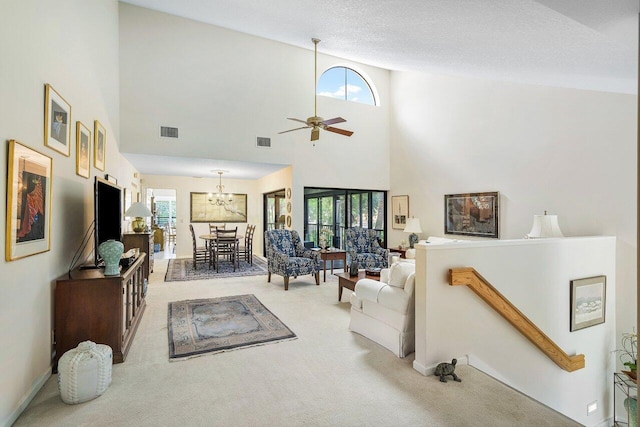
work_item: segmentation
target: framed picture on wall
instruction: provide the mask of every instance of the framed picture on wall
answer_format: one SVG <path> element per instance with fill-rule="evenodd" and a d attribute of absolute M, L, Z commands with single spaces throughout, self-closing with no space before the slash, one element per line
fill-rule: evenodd
<path fill-rule="evenodd" d="M 71 134 L 71 107 L 62 96 L 58 94 L 52 86 L 45 84 L 45 116 L 44 133 L 45 145 L 66 156 L 70 156 Z"/>
<path fill-rule="evenodd" d="M 106 162 L 105 158 L 106 152 L 106 129 L 102 126 L 98 120 L 94 120 L 94 165 L 98 170 L 104 171 Z"/>
<path fill-rule="evenodd" d="M 79 121 L 76 121 L 76 128 L 76 174 L 85 178 L 89 178 L 90 174 L 90 148 L 91 134 L 90 130 Z"/>
<path fill-rule="evenodd" d="M 495 238 L 499 238 L 499 192 L 483 192 L 479 193 L 453 194 L 444 196 L 445 216 L 444 214 L 445 225 L 445 234 L 451 234 Z"/>
<path fill-rule="evenodd" d="M 36 151 L 12 139 L 9 143 L 7 191 L 6 234 L 6 243 L 5 258 L 8 262 L 50 250 L 51 205 L 52 189 L 52 170 L 53 162 L 52 158 Z"/>
<path fill-rule="evenodd" d="M 194 192 L 190 192 L 190 222 L 195 223 L 200 222 L 247 223 L 247 194 L 232 194 L 232 203 L 217 204 L 214 196 L 210 201 L 210 193 Z"/>
<path fill-rule="evenodd" d="M 592 326 L 606 322 L 605 321 L 606 287 L 606 275 L 599 276 L 573 280 L 571 282 L 571 295 L 570 299 L 571 303 L 570 311 L 571 309 L 570 330 L 571 332 Z"/>
<path fill-rule="evenodd" d="M 406 225 L 406 221 L 409 216 L 409 195 L 401 195 L 399 196 L 392 196 L 392 228 L 397 229 L 404 230 Z"/>

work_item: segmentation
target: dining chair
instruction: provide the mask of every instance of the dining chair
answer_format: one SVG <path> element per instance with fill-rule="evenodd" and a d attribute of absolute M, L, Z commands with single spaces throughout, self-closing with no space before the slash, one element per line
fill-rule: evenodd
<path fill-rule="evenodd" d="M 189 226 L 192 238 L 193 254 L 193 268 L 197 270 L 197 263 L 202 262 L 207 263 L 209 260 L 209 252 L 208 248 L 201 246 L 197 246 L 197 244 L 194 229 L 192 224 L 189 224 Z"/>
<path fill-rule="evenodd" d="M 228 229 L 216 228 L 216 237 L 212 242 L 213 247 L 212 254 L 215 264 L 216 272 L 219 272 L 220 258 L 227 259 L 233 263 L 233 271 L 235 272 L 238 265 L 238 250 L 237 227 L 233 229 Z"/>
<path fill-rule="evenodd" d="M 256 226 L 254 225 L 248 225 L 245 233 L 244 240 L 244 244 L 240 246 L 238 250 L 239 256 L 243 258 L 247 262 L 252 265 L 253 263 L 253 252 L 252 248 L 253 238 Z"/>
<path fill-rule="evenodd" d="M 226 224 L 221 224 L 209 223 L 209 230 L 210 234 L 214 234 L 216 231 L 216 229 L 224 229 L 226 228 Z"/>

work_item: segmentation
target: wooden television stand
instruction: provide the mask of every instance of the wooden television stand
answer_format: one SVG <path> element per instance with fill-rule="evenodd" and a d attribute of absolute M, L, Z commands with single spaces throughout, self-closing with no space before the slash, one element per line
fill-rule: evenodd
<path fill-rule="evenodd" d="M 56 354 L 54 364 L 56 368 L 59 359 L 67 351 L 75 347 L 82 341 L 90 340 L 98 344 L 106 344 L 112 348 L 114 363 L 121 363 L 125 360 L 145 308 L 145 288 L 144 265 L 146 253 L 141 254 L 128 268 L 122 270 L 119 276 L 104 276 L 104 269 L 83 269 L 77 268 L 57 279 L 55 294 L 55 315 L 54 334 Z"/>

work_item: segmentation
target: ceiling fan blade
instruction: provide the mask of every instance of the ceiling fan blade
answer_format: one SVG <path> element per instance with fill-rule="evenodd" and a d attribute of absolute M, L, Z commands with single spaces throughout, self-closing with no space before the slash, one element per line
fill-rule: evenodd
<path fill-rule="evenodd" d="M 347 130 L 337 128 L 333 127 L 326 127 L 325 130 L 336 133 L 346 136 L 351 136 L 354 132 Z"/>
<path fill-rule="evenodd" d="M 319 139 L 319 128 L 316 127 L 312 129 L 311 136 L 311 141 L 315 141 Z"/>
<path fill-rule="evenodd" d="M 286 119 L 302 123 L 307 124 L 307 121 L 305 120 L 303 120 L 295 118 L 288 118 Z"/>
<path fill-rule="evenodd" d="M 280 134 L 281 134 L 298 130 L 305 129 L 309 128 L 309 126 L 303 126 L 305 127 L 301 127 L 288 130 L 280 132 L 277 133 Z"/>
<path fill-rule="evenodd" d="M 321 123 L 324 125 L 330 125 L 338 123 L 346 122 L 346 120 L 340 117 L 336 117 L 331 119 L 325 120 Z"/>

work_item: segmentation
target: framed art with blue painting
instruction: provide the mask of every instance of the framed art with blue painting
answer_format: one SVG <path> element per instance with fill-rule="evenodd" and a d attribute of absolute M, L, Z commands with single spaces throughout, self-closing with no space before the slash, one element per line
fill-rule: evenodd
<path fill-rule="evenodd" d="M 51 157 L 44 155 L 17 141 L 10 139 L 9 144 L 7 191 L 6 234 L 6 243 L 5 258 L 8 262 L 50 250 L 51 210 L 52 172 L 53 161 Z"/>
<path fill-rule="evenodd" d="M 45 120 L 44 131 L 45 145 L 53 149 L 66 156 L 70 156 L 71 136 L 71 107 L 61 95 L 56 92 L 54 88 L 47 83 L 45 86 Z"/>

